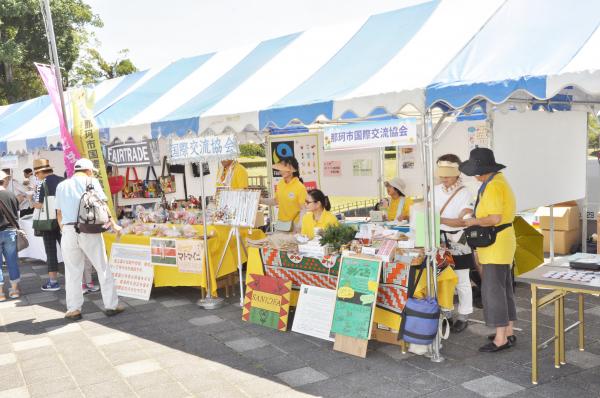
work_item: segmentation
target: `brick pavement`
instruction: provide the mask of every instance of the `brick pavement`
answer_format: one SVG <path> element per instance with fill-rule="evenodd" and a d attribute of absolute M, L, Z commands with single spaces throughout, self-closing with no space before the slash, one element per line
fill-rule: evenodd
<path fill-rule="evenodd" d="M 127 311 L 119 316 L 108 318 L 103 315 L 100 294 L 87 295 L 83 309 L 84 319 L 76 324 L 64 321 L 64 291 L 48 293 L 39 290 L 47 267 L 36 262 L 24 262 L 21 299 L 0 303 L 0 397 L 168 397 L 287 397 L 312 396 L 335 397 L 498 397 L 561 397 L 569 395 L 579 398 L 600 397 L 600 298 L 587 297 L 587 343 L 585 353 L 576 349 L 576 333 L 570 333 L 567 340 L 568 364 L 558 369 L 554 369 L 551 348 L 540 353 L 540 385 L 530 385 L 530 318 L 528 286 L 518 285 L 517 292 L 520 334 L 517 347 L 499 354 L 481 354 L 476 351 L 490 330 L 480 324 L 472 323 L 466 331 L 445 341 L 442 352 L 447 361 L 440 364 L 433 363 L 427 358 L 401 353 L 397 347 L 370 341 L 367 359 L 359 359 L 333 351 L 331 343 L 290 332 L 284 333 L 243 323 L 236 297 L 224 308 L 211 311 L 200 309 L 194 304 L 198 297 L 197 290 L 189 288 L 156 288 L 149 302 L 126 299 Z M 552 335 L 552 312 L 540 314 L 540 334 L 545 339 Z M 573 297 L 566 302 L 566 309 L 576 310 L 577 304 Z M 567 321 L 574 321 L 577 312 L 567 310 Z M 472 318 L 482 319 L 479 310 Z"/>

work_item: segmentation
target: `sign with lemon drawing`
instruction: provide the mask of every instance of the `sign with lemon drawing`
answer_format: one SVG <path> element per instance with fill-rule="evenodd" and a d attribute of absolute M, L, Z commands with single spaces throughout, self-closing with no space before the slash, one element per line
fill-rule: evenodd
<path fill-rule="evenodd" d="M 344 256 L 341 261 L 336 294 L 336 300 L 331 331 L 337 334 L 367 340 L 370 336 L 372 317 L 376 302 L 381 264 L 381 260 L 361 257 Z"/>

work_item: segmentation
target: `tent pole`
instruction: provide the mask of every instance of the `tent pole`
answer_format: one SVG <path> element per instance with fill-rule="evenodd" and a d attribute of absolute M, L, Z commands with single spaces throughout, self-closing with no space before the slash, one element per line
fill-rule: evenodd
<path fill-rule="evenodd" d="M 588 146 L 586 143 L 585 150 L 585 160 L 586 164 L 585 169 L 585 195 L 583 200 L 582 223 L 582 252 L 587 254 L 587 245 L 588 223 L 588 214 L 587 216 L 588 208 L 588 194 L 587 183 L 588 171 L 587 167 L 588 159 Z M 590 130 L 589 129 L 589 116 L 586 121 L 587 128 L 586 131 Z"/>
<path fill-rule="evenodd" d="M 384 190 L 383 185 L 385 178 L 385 167 L 384 169 L 385 161 L 385 147 L 383 148 L 379 148 L 379 160 L 380 164 L 379 166 L 380 170 L 380 174 L 378 178 L 378 184 L 379 198 L 380 202 L 383 199 L 384 195 Z"/>
<path fill-rule="evenodd" d="M 267 166 L 267 173 L 268 189 L 269 197 L 274 197 L 273 184 L 272 153 L 271 136 L 269 130 L 266 133 L 266 139 L 265 143 L 266 147 L 265 149 Z M 272 233 L 274 231 L 273 208 L 272 206 L 268 206 L 269 218 L 269 229 Z"/>
<path fill-rule="evenodd" d="M 434 183 L 434 152 L 433 148 L 434 142 L 433 138 L 435 133 L 432 123 L 432 116 L 429 110 L 426 115 L 427 129 L 427 148 L 428 154 L 427 159 L 428 161 L 426 166 L 427 170 L 427 176 L 428 208 L 427 206 L 429 226 L 428 224 L 430 255 L 429 259 L 433 280 L 431 291 L 433 297 L 437 297 L 437 276 L 435 260 L 435 253 L 437 248 L 436 217 Z M 439 332 L 433 342 L 431 362 L 442 362 L 446 359 L 440 354 L 441 338 Z M 438 130 L 441 125 L 441 122 L 436 125 L 435 130 Z"/>
<path fill-rule="evenodd" d="M 554 205 L 550 205 L 549 207 L 550 211 L 550 238 L 549 247 L 550 263 L 554 262 L 554 234 L 555 230 L 554 219 Z"/>

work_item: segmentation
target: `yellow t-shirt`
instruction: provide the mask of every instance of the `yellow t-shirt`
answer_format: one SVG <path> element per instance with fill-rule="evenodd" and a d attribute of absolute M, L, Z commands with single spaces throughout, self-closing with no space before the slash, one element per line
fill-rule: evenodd
<path fill-rule="evenodd" d="M 511 188 L 502 173 L 497 173 L 487 185 L 479 201 L 476 211 L 476 217 L 481 218 L 496 214 L 501 214 L 501 221 L 497 225 L 514 222 L 516 207 L 516 200 Z M 511 226 L 498 233 L 495 243 L 487 247 L 477 248 L 478 259 L 481 264 L 506 264 L 511 265 L 513 261 L 516 248 L 516 240 L 514 228 Z"/>
<path fill-rule="evenodd" d="M 283 221 L 294 221 L 299 220 L 299 215 L 301 208 L 304 204 L 307 196 L 307 191 L 304 185 L 299 180 L 297 177 L 293 177 L 288 184 L 282 179 L 277 185 L 275 196 L 279 208 L 278 215 L 278 220 Z"/>
<path fill-rule="evenodd" d="M 396 220 L 396 216 L 398 209 L 399 204 L 403 197 L 397 197 L 399 198 L 389 200 L 390 202 L 387 213 L 387 217 L 388 221 L 392 221 Z M 401 215 L 404 217 L 409 217 L 410 211 L 410 207 L 412 206 L 414 199 L 411 197 L 404 197 L 404 203 Z"/>
<path fill-rule="evenodd" d="M 315 220 L 312 212 L 307 212 L 303 217 L 302 221 L 301 234 L 306 235 L 310 239 L 314 239 L 314 228 L 320 228 L 322 229 L 329 225 L 336 225 L 339 223 L 336 217 L 330 212 L 324 209 L 318 221 Z"/>
<path fill-rule="evenodd" d="M 246 168 L 242 165 L 236 162 L 235 162 L 233 166 L 233 174 L 230 180 L 230 188 L 235 189 L 245 189 L 249 186 L 248 179 L 248 174 Z M 217 178 L 217 187 L 222 187 L 227 186 L 226 182 L 227 178 L 227 171 L 220 168 Z"/>

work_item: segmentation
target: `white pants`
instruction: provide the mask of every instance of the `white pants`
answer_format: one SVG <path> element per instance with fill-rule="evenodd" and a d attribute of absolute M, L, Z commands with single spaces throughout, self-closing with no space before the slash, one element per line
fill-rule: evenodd
<path fill-rule="evenodd" d="M 92 264 L 84 255 L 84 268 L 82 284 L 88 284 L 93 282 L 92 277 Z"/>
<path fill-rule="evenodd" d="M 101 234 L 93 234 L 77 233 L 73 225 L 65 225 L 62 232 L 61 248 L 65 266 L 65 282 L 67 311 L 81 310 L 84 300 L 81 285 L 84 269 L 85 256 L 88 259 L 96 270 L 101 288 L 102 297 L 105 309 L 115 309 L 118 304 L 118 298 L 111 270 L 108 263 L 104 242 Z"/>
<path fill-rule="evenodd" d="M 457 310 L 459 315 L 468 315 L 473 313 L 473 306 L 472 289 L 470 279 L 470 269 L 461 269 L 459 270 L 454 270 L 458 278 L 458 282 L 456 286 L 456 291 L 458 295 L 458 306 Z"/>

